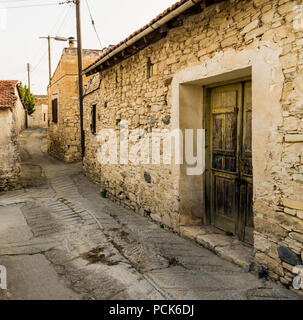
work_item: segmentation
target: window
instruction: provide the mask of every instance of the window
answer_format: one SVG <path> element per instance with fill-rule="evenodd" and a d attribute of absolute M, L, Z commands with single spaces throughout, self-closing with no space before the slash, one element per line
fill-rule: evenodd
<path fill-rule="evenodd" d="M 57 123 L 58 121 L 58 99 L 56 98 L 52 100 L 52 117 L 53 123 Z"/>
<path fill-rule="evenodd" d="M 46 114 L 44 112 L 43 116 L 45 117 L 43 119 L 45 120 L 43 120 L 45 123 L 46 119 Z"/>
<path fill-rule="evenodd" d="M 92 134 L 96 134 L 96 104 L 94 104 L 93 106 L 92 104 L 91 117 L 91 130 Z"/>
<path fill-rule="evenodd" d="M 152 72 L 152 68 L 153 64 L 152 65 L 151 60 L 152 59 L 148 58 L 147 63 L 147 78 L 148 80 L 151 76 Z"/>

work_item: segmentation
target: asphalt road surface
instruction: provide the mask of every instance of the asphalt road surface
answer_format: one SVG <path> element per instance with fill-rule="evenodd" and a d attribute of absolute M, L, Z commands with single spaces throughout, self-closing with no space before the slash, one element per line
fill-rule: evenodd
<path fill-rule="evenodd" d="M 23 189 L 0 194 L 0 264 L 7 268 L 8 286 L 7 290 L 0 290 L 0 299 L 39 299 L 44 300 L 55 299 L 64 300 L 91 299 L 170 300 L 241 299 L 245 300 L 268 299 L 299 299 L 301 298 L 279 284 L 262 279 L 219 257 L 206 249 L 163 228 L 146 217 L 142 217 L 101 197 L 99 187 L 90 182 L 82 173 L 81 164 L 65 164 L 53 159 L 46 154 L 46 130 L 24 130 L 20 139 L 22 150 L 22 177 Z"/>

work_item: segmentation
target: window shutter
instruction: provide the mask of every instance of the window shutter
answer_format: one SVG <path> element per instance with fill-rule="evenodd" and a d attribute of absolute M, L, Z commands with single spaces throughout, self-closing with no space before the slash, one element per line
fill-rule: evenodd
<path fill-rule="evenodd" d="M 52 102 L 52 118 L 54 123 L 57 123 L 58 121 L 58 99 L 56 98 L 57 99 L 53 99 Z"/>
<path fill-rule="evenodd" d="M 96 134 L 96 105 L 94 105 L 92 106 L 91 115 L 91 132 L 94 134 Z"/>

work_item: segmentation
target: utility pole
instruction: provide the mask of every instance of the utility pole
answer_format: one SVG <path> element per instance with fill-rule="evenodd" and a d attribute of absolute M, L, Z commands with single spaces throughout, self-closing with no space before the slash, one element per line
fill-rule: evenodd
<path fill-rule="evenodd" d="M 28 79 L 28 87 L 30 91 L 30 65 L 31 64 L 27 63 L 27 67 Z"/>
<path fill-rule="evenodd" d="M 51 38 L 53 38 L 48 35 L 47 37 L 40 37 L 40 39 L 47 39 L 48 41 L 48 52 L 49 68 L 49 84 L 51 84 L 51 75 L 52 77 L 51 70 Z"/>
<path fill-rule="evenodd" d="M 85 154 L 85 140 L 84 121 L 83 116 L 84 118 L 83 105 L 83 87 L 82 66 L 82 46 L 81 25 L 81 15 L 80 0 L 66 0 L 66 1 L 59 4 L 66 4 L 71 3 L 75 4 L 76 8 L 76 18 L 77 40 L 77 45 L 78 67 L 78 74 L 79 94 L 79 98 L 80 120 L 80 125 L 81 141 L 81 145 L 82 159 L 84 158 Z"/>
<path fill-rule="evenodd" d="M 48 41 L 48 52 L 49 68 L 49 86 L 51 83 L 52 72 L 51 63 L 51 39 L 53 39 L 57 41 L 66 41 L 70 40 L 68 38 L 56 36 L 57 37 L 52 37 L 49 35 L 45 37 L 38 37 L 41 39 L 47 39 Z"/>
<path fill-rule="evenodd" d="M 84 158 L 85 154 L 85 136 L 83 118 L 84 115 L 83 110 L 83 87 L 82 66 L 82 46 L 81 25 L 81 19 L 80 4 L 80 0 L 74 0 L 74 2 L 76 6 L 76 11 L 77 33 L 77 42 L 78 64 L 78 69 L 79 95 L 80 117 L 80 124 L 81 138 L 81 142 L 82 158 Z"/>
<path fill-rule="evenodd" d="M 49 68 L 49 86 L 51 83 L 51 75 L 52 77 L 51 70 L 51 39 L 54 38 L 49 36 L 49 35 L 46 37 L 38 37 L 41 39 L 47 39 L 48 41 L 48 52 Z"/>
<path fill-rule="evenodd" d="M 28 79 L 28 88 L 30 92 L 30 63 L 27 63 L 27 67 Z M 26 108 L 25 115 L 25 127 L 27 130 L 28 126 L 28 112 Z"/>
<path fill-rule="evenodd" d="M 48 64 L 49 80 L 49 84 L 51 84 L 52 78 L 52 60 L 51 56 L 50 43 L 50 36 L 47 37 L 48 51 Z"/>
<path fill-rule="evenodd" d="M 48 39 L 48 51 L 49 67 L 49 84 L 51 84 L 52 71 L 51 70 L 51 38 L 48 34 L 47 41 Z"/>

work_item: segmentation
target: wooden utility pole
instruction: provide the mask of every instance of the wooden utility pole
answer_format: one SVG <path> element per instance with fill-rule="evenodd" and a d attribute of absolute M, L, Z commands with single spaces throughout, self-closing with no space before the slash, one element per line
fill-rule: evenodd
<path fill-rule="evenodd" d="M 40 39 L 47 39 L 48 49 L 48 64 L 49 80 L 49 84 L 51 84 L 52 76 L 52 66 L 51 51 L 50 44 L 51 36 L 46 36 L 48 37 L 40 37 Z"/>
<path fill-rule="evenodd" d="M 30 91 L 30 65 L 31 64 L 27 63 L 27 67 L 28 79 L 28 87 Z"/>
<path fill-rule="evenodd" d="M 74 2 L 76 6 L 76 11 L 77 33 L 77 42 L 78 64 L 78 69 L 79 95 L 80 117 L 80 122 L 81 140 L 82 158 L 84 158 L 85 154 L 85 136 L 83 119 L 84 115 L 83 110 L 83 87 L 82 66 L 82 46 L 81 25 L 81 17 L 80 4 L 80 0 L 74 0 Z"/>
<path fill-rule="evenodd" d="M 49 84 L 51 84 L 51 75 L 52 77 L 51 70 L 51 37 L 49 35 L 46 37 L 40 37 L 40 39 L 47 39 L 48 41 L 48 52 L 49 68 Z"/>
<path fill-rule="evenodd" d="M 27 63 L 27 67 L 28 79 L 28 88 L 30 92 L 30 63 Z M 26 108 L 25 115 L 25 127 L 27 130 L 28 126 L 28 112 Z"/>
<path fill-rule="evenodd" d="M 48 41 L 48 50 L 49 66 L 49 84 L 51 84 L 51 79 L 52 75 L 51 70 L 51 42 L 50 44 L 51 40 L 51 37 L 49 36 L 47 37 Z"/>
<path fill-rule="evenodd" d="M 61 37 L 57 36 L 56 37 L 52 37 L 49 35 L 46 37 L 38 37 L 41 39 L 47 39 L 48 41 L 48 52 L 49 68 L 49 85 L 51 85 L 52 72 L 51 61 L 51 39 L 53 39 L 57 41 L 68 41 L 68 38 Z"/>

